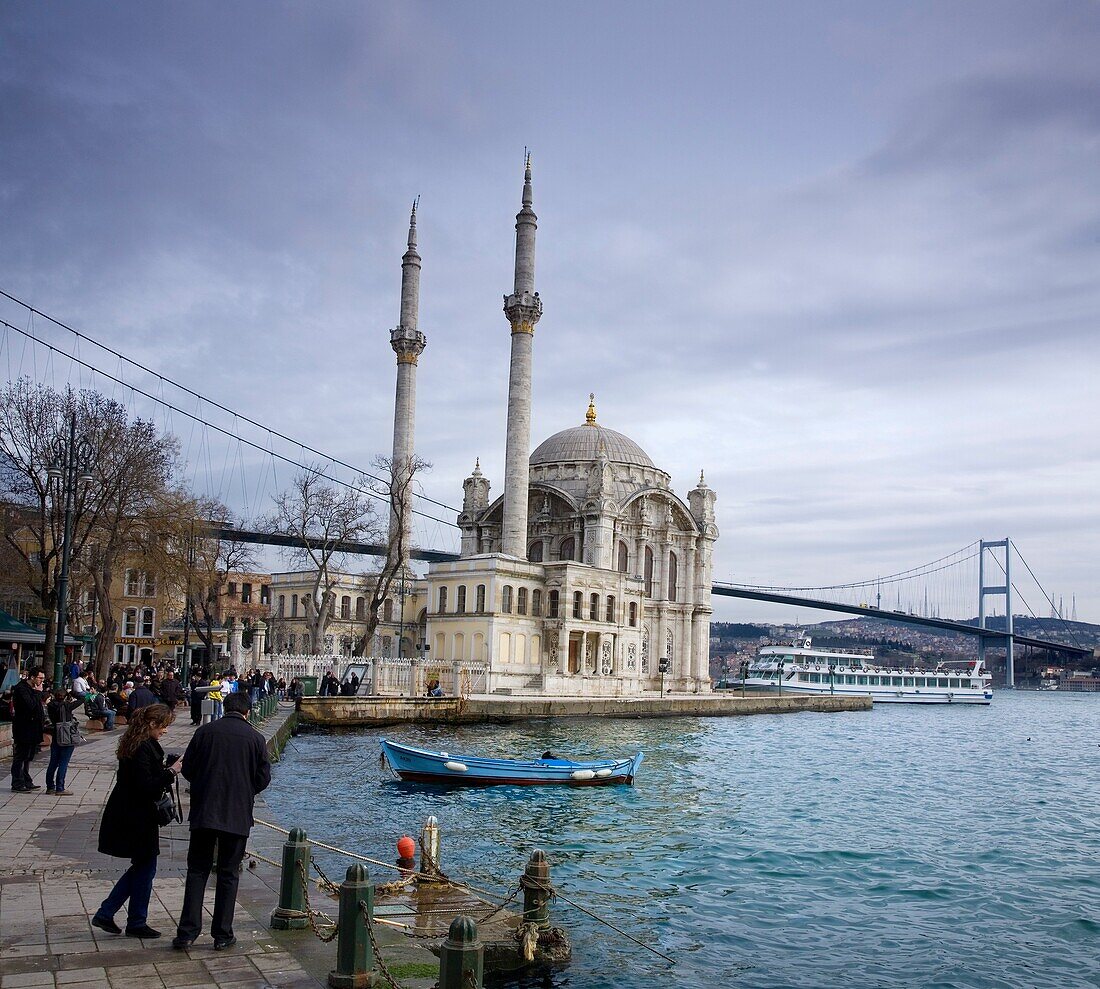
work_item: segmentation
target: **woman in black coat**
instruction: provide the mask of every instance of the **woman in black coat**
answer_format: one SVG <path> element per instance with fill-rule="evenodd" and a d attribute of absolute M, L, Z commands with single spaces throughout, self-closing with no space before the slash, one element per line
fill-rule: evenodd
<path fill-rule="evenodd" d="M 104 810 L 99 837 L 99 852 L 112 856 L 131 859 L 131 864 L 92 918 L 92 925 L 112 933 L 123 933 L 114 920 L 115 913 L 129 900 L 125 935 L 149 939 L 160 937 L 160 933 L 148 926 L 147 917 L 159 851 L 159 828 L 155 806 L 158 799 L 173 782 L 181 767 L 181 759 L 166 768 L 159 740 L 174 719 L 174 712 L 164 705 L 156 704 L 140 708 L 129 722 L 117 750 L 119 762 L 116 783 Z"/>

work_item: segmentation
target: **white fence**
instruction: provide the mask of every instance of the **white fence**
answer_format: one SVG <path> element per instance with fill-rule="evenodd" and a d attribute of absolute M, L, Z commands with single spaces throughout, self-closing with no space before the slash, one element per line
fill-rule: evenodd
<path fill-rule="evenodd" d="M 354 657 L 330 655 L 300 655 L 276 654 L 269 657 L 276 678 L 283 678 L 289 683 L 293 678 L 307 676 L 319 678 L 332 671 L 341 681 L 353 673 L 360 678 L 359 695 L 409 696 L 425 696 L 432 682 L 437 680 L 444 696 L 464 696 L 488 692 L 488 672 L 485 664 L 467 663 L 440 663 L 418 659 L 383 657 Z"/>

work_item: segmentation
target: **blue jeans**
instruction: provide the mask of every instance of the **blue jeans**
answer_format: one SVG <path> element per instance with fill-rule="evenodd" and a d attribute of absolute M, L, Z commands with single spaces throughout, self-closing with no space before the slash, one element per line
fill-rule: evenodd
<path fill-rule="evenodd" d="M 64 790 L 66 774 L 75 746 L 59 746 L 56 741 L 51 741 L 50 750 L 50 758 L 46 774 L 46 789 Z"/>
<path fill-rule="evenodd" d="M 157 855 L 150 858 L 142 860 L 132 858 L 130 866 L 117 882 L 111 892 L 96 911 L 96 916 L 102 919 L 111 920 L 124 903 L 129 900 L 126 928 L 139 928 L 147 923 L 148 911 L 157 865 Z"/>
<path fill-rule="evenodd" d="M 255 705 L 259 698 L 260 692 L 259 688 L 253 687 L 250 690 L 250 699 L 253 705 Z"/>
<path fill-rule="evenodd" d="M 115 727 L 116 712 L 112 710 L 105 712 L 103 716 L 105 721 L 105 730 L 111 730 Z"/>
<path fill-rule="evenodd" d="M 216 720 L 222 718 L 223 714 L 223 702 L 216 700 L 213 703 L 214 707 L 212 714 L 212 720 Z"/>

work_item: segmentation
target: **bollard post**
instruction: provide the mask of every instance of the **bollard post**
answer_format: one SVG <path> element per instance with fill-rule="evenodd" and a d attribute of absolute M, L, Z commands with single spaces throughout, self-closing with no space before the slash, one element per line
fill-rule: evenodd
<path fill-rule="evenodd" d="M 215 701 L 208 699 L 204 699 L 201 703 L 201 713 L 202 711 L 201 723 L 205 725 L 209 723 L 213 720 L 213 713 L 215 709 Z"/>
<path fill-rule="evenodd" d="M 370 938 L 367 927 L 368 919 L 373 920 L 373 903 L 374 889 L 363 866 L 357 863 L 347 869 L 345 880 L 339 888 L 339 902 L 337 952 L 336 968 L 329 973 L 328 985 L 334 989 L 360 989 L 375 985 L 376 977 L 370 966 L 372 956 Z M 365 913 L 360 907 L 360 903 L 365 904 Z"/>
<path fill-rule="evenodd" d="M 441 835 L 436 816 L 431 816 L 426 819 L 421 836 L 420 874 L 431 874 L 440 870 L 441 844 Z"/>
<path fill-rule="evenodd" d="M 282 866 L 279 902 L 271 917 L 271 927 L 278 930 L 302 929 L 308 927 L 308 915 L 306 911 L 306 884 L 310 866 L 310 850 L 304 830 L 294 827 L 283 846 Z"/>
<path fill-rule="evenodd" d="M 465 915 L 456 918 L 450 925 L 448 936 L 441 946 L 438 989 L 470 989 L 471 981 L 475 989 L 481 989 L 483 977 L 483 946 L 478 937 L 477 925 L 473 918 Z"/>
<path fill-rule="evenodd" d="M 533 923 L 542 928 L 549 927 L 549 903 L 551 895 L 550 868 L 547 857 L 542 850 L 535 850 L 531 856 L 520 881 L 524 896 L 523 923 Z"/>

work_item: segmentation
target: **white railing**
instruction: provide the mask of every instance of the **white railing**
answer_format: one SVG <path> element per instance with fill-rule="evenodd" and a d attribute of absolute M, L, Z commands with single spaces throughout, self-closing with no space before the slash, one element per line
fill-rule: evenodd
<path fill-rule="evenodd" d="M 270 665 L 276 678 L 283 678 L 289 683 L 293 678 L 307 676 L 321 677 L 330 672 L 342 680 L 346 673 L 353 672 L 360 678 L 359 695 L 408 696 L 425 696 L 432 681 L 437 679 L 444 696 L 464 696 L 488 692 L 487 665 L 474 663 L 436 663 L 419 659 L 384 657 L 354 657 L 331 655 L 275 654 L 270 656 Z"/>

